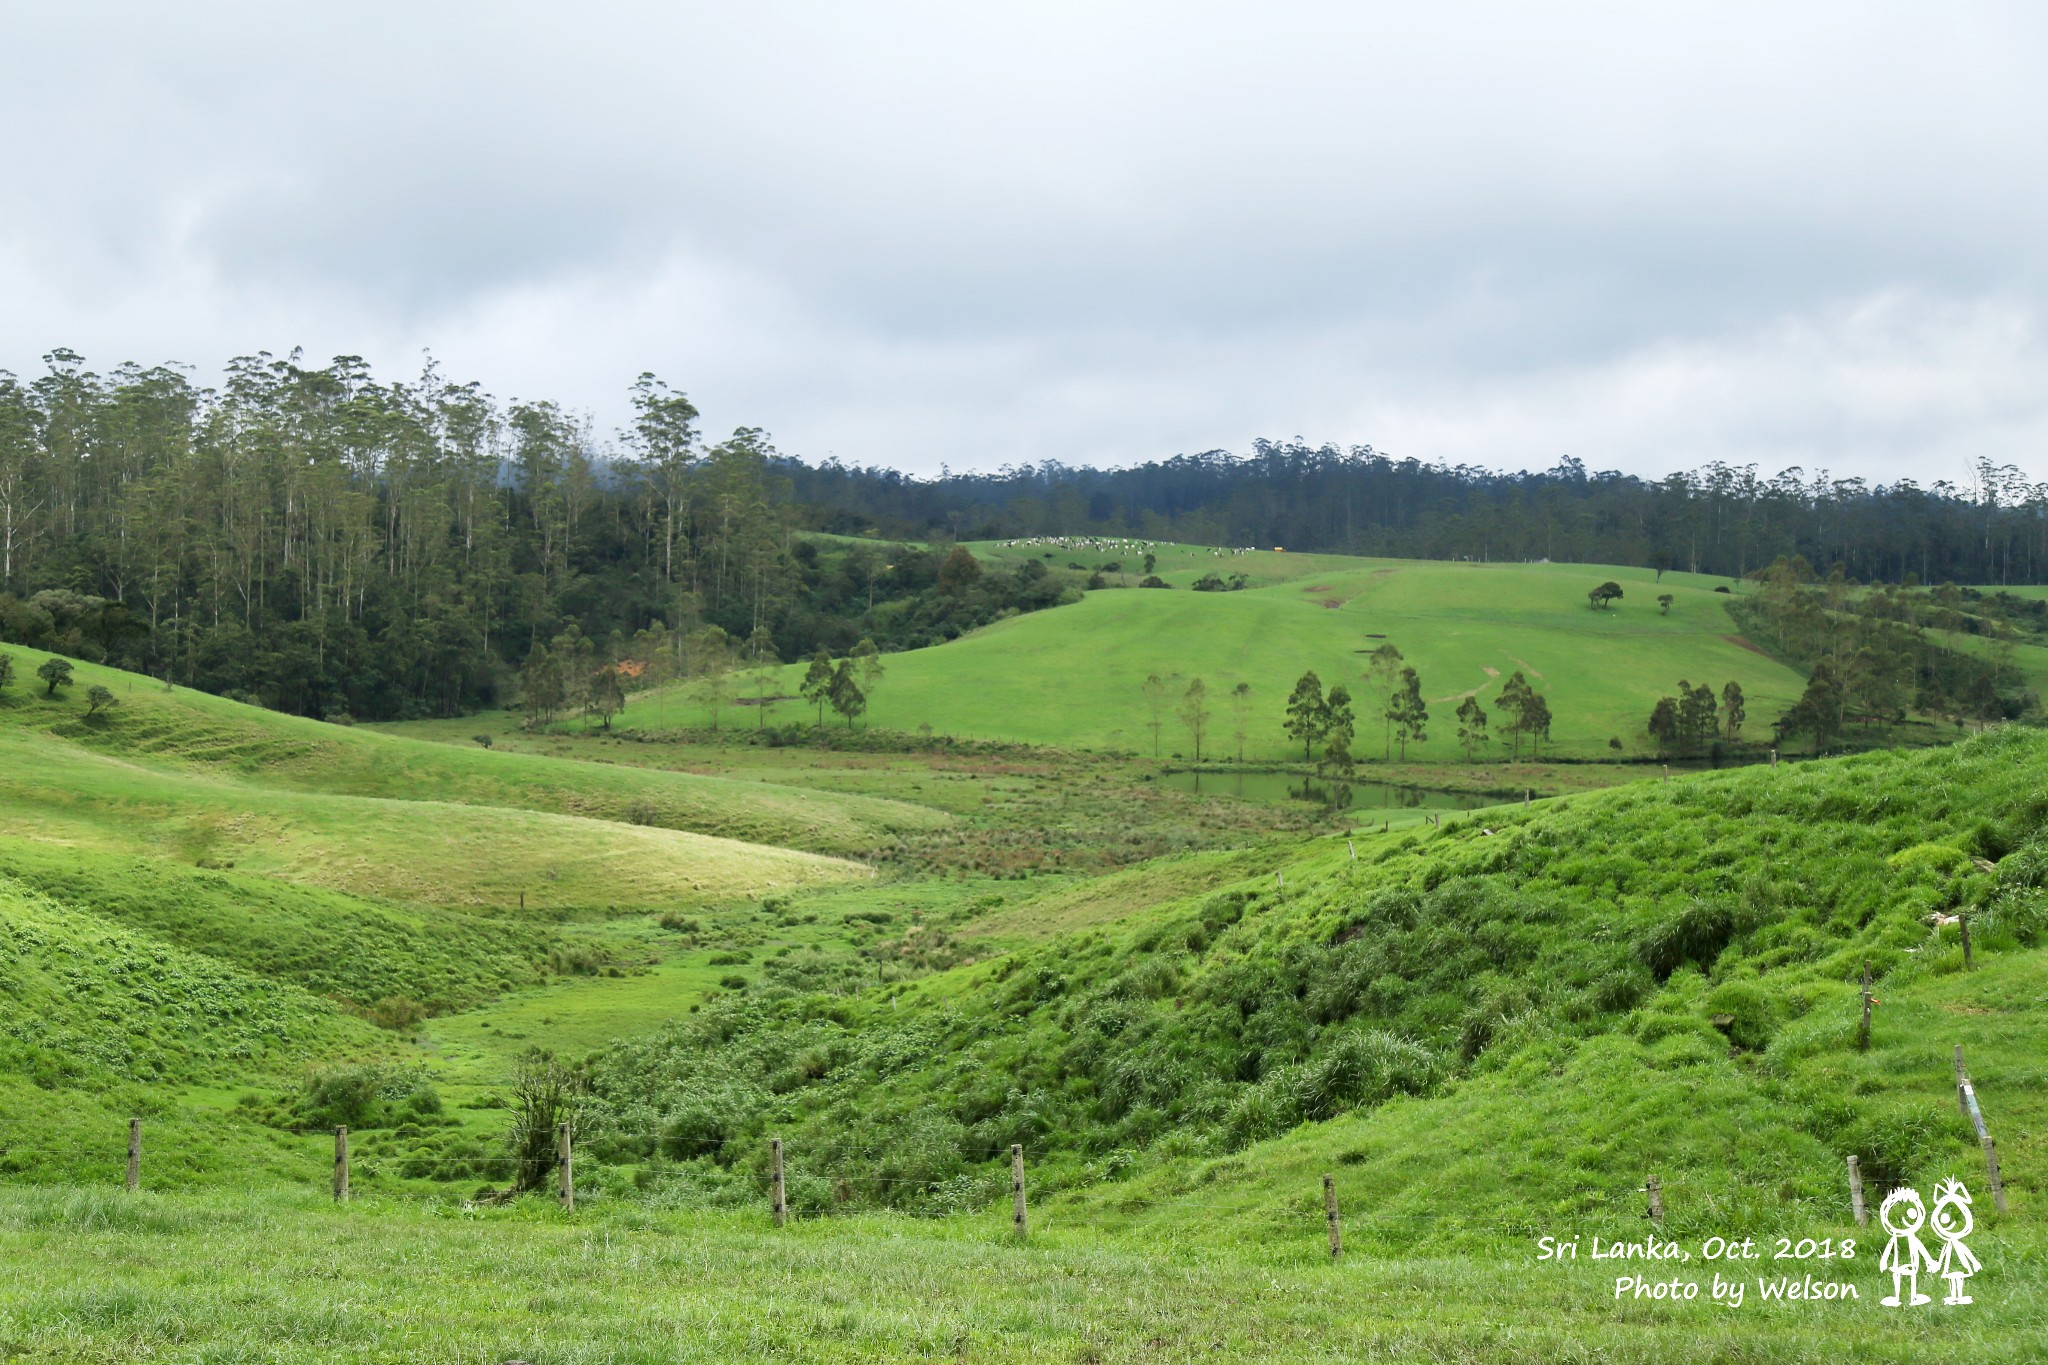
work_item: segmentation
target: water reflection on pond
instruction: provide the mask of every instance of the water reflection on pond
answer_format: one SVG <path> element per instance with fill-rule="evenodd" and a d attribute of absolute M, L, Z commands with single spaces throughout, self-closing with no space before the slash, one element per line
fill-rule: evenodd
<path fill-rule="evenodd" d="M 1340 781 L 1276 771 L 1220 772 L 1181 771 L 1158 777 L 1159 784 L 1185 792 L 1267 802 L 1307 802 L 1340 809 L 1367 810 L 1425 810 L 1438 811 L 1471 810 L 1499 804 L 1508 798 L 1365 780 Z"/>

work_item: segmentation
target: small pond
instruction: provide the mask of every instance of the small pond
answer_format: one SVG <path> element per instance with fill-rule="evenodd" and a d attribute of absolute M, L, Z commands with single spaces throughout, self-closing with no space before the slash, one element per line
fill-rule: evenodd
<path fill-rule="evenodd" d="M 1158 777 L 1159 784 L 1184 792 L 1266 802 L 1305 802 L 1361 811 L 1464 811 L 1502 804 L 1508 798 L 1365 780 L 1345 782 L 1275 771 L 1214 772 L 1181 771 Z"/>

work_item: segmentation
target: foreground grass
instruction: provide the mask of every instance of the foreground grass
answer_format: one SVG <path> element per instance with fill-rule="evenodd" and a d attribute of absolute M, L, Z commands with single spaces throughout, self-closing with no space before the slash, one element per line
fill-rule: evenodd
<path fill-rule="evenodd" d="M 1615 1300 L 1605 1269 L 1541 1267 L 1521 1241 L 1473 1257 L 1327 1261 L 1311 1224 L 1296 1255 L 1185 1250 L 1107 1240 L 1080 1228 L 1042 1227 L 1023 1248 L 1008 1240 L 1000 1213 L 943 1222 L 873 1219 L 800 1222 L 777 1232 L 762 1217 L 593 1209 L 568 1218 L 542 1204 L 484 1213 L 371 1202 L 340 1210 L 309 1197 L 180 1197 L 50 1188 L 0 1191 L 0 1357 L 68 1361 L 315 1361 L 618 1362 L 961 1359 L 992 1361 L 1360 1360 L 1458 1362 L 1587 1361 L 1802 1361 L 1844 1357 L 1904 1362 L 2028 1360 L 2045 1327 L 2039 1254 L 2011 1254 L 1981 1278 L 1972 1308 L 1898 1313 L 1877 1306 L 1874 1258 L 1830 1276 L 1859 1284 L 1857 1303 L 1757 1303 L 1753 1293 L 1741 1309 Z"/>

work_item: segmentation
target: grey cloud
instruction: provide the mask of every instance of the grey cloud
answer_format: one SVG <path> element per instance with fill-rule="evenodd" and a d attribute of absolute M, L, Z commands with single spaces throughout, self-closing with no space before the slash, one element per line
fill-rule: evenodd
<path fill-rule="evenodd" d="M 27 370 L 49 345 L 72 344 L 100 359 L 178 357 L 206 364 L 257 347 L 357 352 L 408 369 L 423 346 L 498 391 L 557 395 L 615 424 L 629 377 L 651 367 L 691 390 L 714 422 L 767 425 L 787 449 L 926 469 L 1038 458 L 1129 460 L 1295 432 L 1491 464 L 1546 463 L 1567 447 L 1591 463 L 1656 472 L 1697 457 L 1831 463 L 1882 476 L 1992 450 L 2032 455 L 2048 396 L 2019 376 L 2042 349 L 2048 192 L 2031 173 L 2048 104 L 2038 79 L 2048 20 L 2020 5 L 1020 5 L 359 5 L 314 16 L 273 7 L 54 6 L 0 18 L 0 48 L 15 55 L 0 101 L 0 283 L 13 303 L 0 365 Z"/>

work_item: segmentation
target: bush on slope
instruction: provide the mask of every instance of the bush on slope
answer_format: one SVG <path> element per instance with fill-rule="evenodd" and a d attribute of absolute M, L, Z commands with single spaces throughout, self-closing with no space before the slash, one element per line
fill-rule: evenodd
<path fill-rule="evenodd" d="M 987 1161 L 1015 1141 L 1031 1147 L 1053 1185 L 1155 1156 L 1211 1156 L 1407 1094 L 1428 1094 L 1522 1064 L 1548 1073 L 1596 1037 L 1651 1073 L 1737 1067 L 1772 1094 L 1774 1132 L 1808 1134 L 1839 1153 L 1855 1141 L 1882 1172 L 1910 1173 L 1954 1144 L 1939 1122 L 1840 1105 L 1837 1091 L 1812 1083 L 1853 1050 L 1854 977 L 1867 958 L 1885 991 L 1916 989 L 1959 964 L 1922 921 L 1931 911 L 1972 907 L 1980 954 L 2028 953 L 2044 929 L 2048 735 L 2006 729 L 1949 750 L 1709 775 L 1475 817 L 1431 835 L 1375 840 L 1357 863 L 1328 842 L 1304 851 L 1280 887 L 1271 875 L 868 1000 L 762 989 L 664 1034 L 619 1044 L 592 1062 L 589 1078 L 617 1156 L 747 1165 L 770 1129 L 799 1146 L 865 1154 L 825 1181 L 833 1196 L 941 1203 L 990 1195 L 1001 1176 Z"/>

